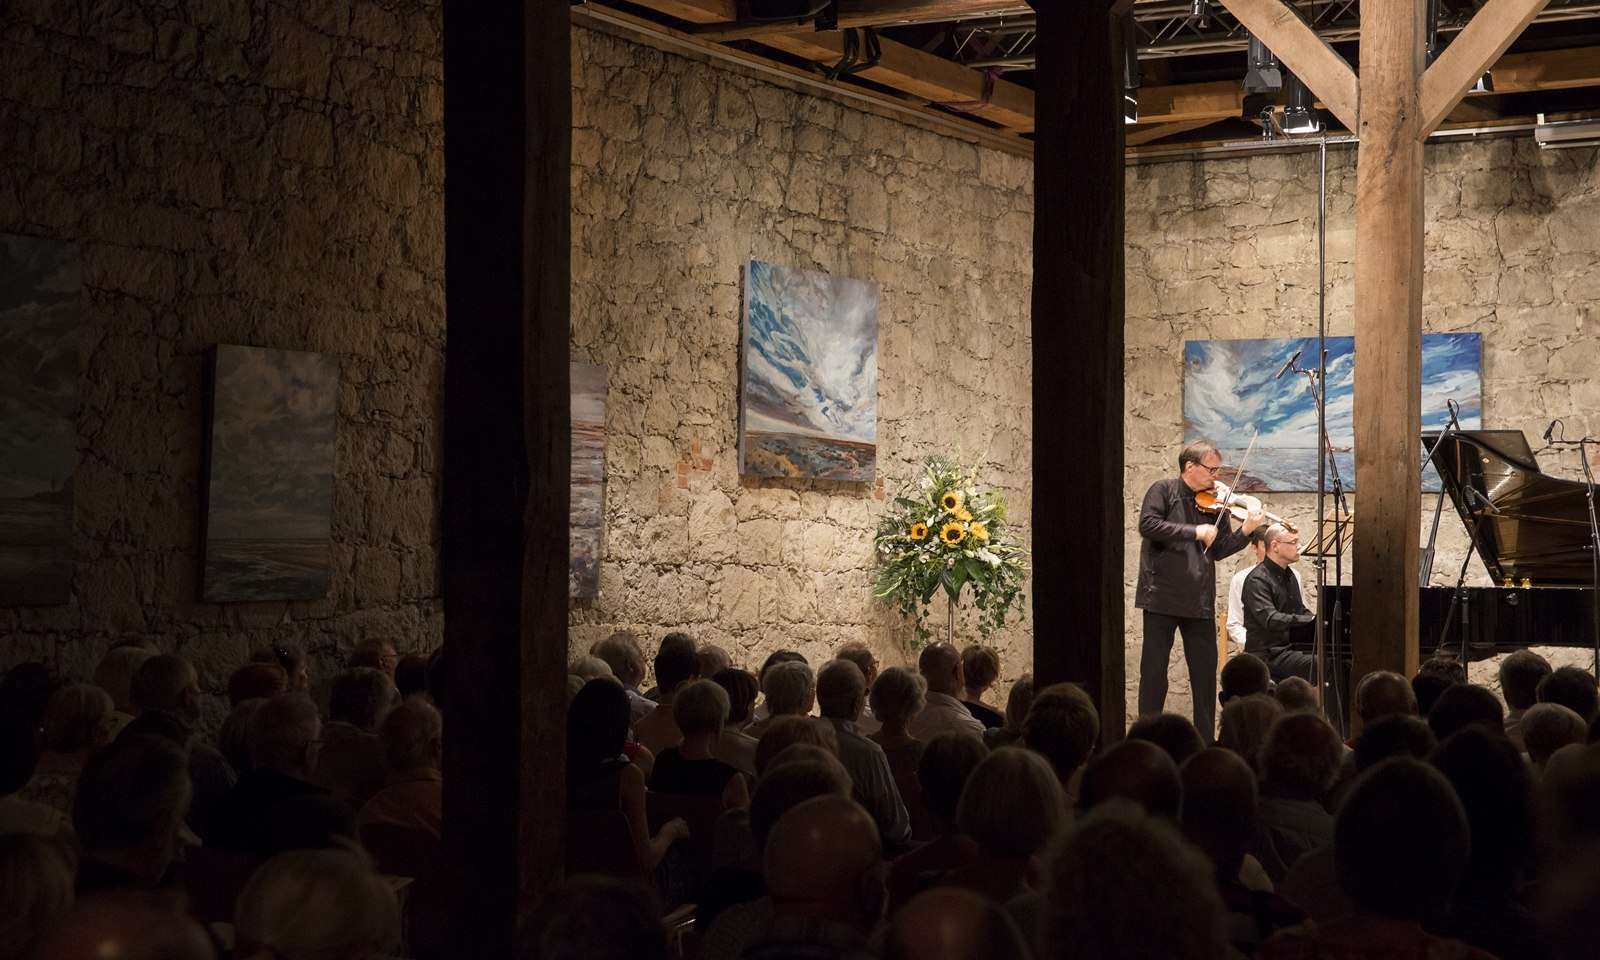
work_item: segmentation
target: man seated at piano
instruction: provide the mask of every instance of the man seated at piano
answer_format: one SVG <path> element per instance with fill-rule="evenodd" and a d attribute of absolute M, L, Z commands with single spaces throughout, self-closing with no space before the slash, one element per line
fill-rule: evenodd
<path fill-rule="evenodd" d="M 1310 653 L 1294 648 L 1295 635 L 1306 639 L 1316 616 L 1304 604 L 1299 577 L 1290 567 L 1299 560 L 1299 536 L 1289 532 L 1280 524 L 1272 524 L 1265 531 L 1263 560 L 1245 576 L 1242 592 L 1243 617 L 1246 635 L 1245 650 L 1265 661 L 1275 682 L 1290 676 L 1298 676 L 1314 682 L 1315 659 Z M 1340 661 L 1333 666 L 1341 692 L 1348 689 L 1349 663 Z"/>

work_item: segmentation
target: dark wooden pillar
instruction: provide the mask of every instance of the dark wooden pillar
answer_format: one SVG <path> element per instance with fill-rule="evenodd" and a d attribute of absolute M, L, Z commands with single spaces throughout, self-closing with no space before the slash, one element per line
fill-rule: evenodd
<path fill-rule="evenodd" d="M 446 0 L 444 7 L 446 210 L 446 348 L 442 536 L 442 577 L 448 681 L 445 698 L 444 843 L 452 953 L 464 957 L 512 957 L 518 925 L 536 896 L 560 871 L 566 644 L 569 452 L 570 140 L 571 133 L 570 14 L 566 3 L 517 0 Z"/>
<path fill-rule="evenodd" d="M 1124 665 L 1124 252 L 1123 17 L 1127 13 L 1104 0 L 1034 0 L 1037 19 L 1034 260 L 1032 314 L 1033 388 L 1033 544 L 1034 670 L 1039 685 L 1068 680 L 1083 683 L 1099 707 L 1108 740 L 1120 739 L 1125 720 Z"/>

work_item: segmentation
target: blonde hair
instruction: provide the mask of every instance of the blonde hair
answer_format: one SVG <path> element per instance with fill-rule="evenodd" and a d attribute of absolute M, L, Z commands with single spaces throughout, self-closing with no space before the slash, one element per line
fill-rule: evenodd
<path fill-rule="evenodd" d="M 354 845 L 331 849 L 290 851 L 272 858 L 255 871 L 238 898 L 234 919 L 239 957 L 281 960 L 353 960 L 392 953 L 399 944 L 400 910 L 393 891 L 373 869 L 370 859 Z"/>

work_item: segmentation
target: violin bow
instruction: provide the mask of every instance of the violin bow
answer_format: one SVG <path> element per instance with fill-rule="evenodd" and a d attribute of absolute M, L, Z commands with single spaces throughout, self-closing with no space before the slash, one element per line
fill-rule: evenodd
<path fill-rule="evenodd" d="M 1233 495 L 1237 492 L 1239 479 L 1242 477 L 1243 470 L 1259 436 L 1259 428 L 1257 428 L 1254 433 L 1245 453 L 1236 469 L 1234 482 L 1230 486 L 1229 500 L 1233 500 Z"/>

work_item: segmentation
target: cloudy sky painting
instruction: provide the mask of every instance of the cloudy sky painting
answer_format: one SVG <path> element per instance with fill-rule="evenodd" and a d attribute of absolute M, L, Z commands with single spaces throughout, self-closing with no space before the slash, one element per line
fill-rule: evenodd
<path fill-rule="evenodd" d="M 878 284 L 752 261 L 746 275 L 744 359 L 740 435 L 742 472 L 748 475 L 807 477 L 870 482 L 875 476 L 877 377 Z"/>
<path fill-rule="evenodd" d="M 1285 362 L 1299 349 L 1301 367 L 1315 366 L 1317 340 L 1309 338 L 1186 341 L 1183 400 L 1185 440 L 1208 437 L 1218 445 L 1229 468 L 1236 467 L 1259 430 L 1240 488 L 1247 490 L 1286 492 L 1315 491 L 1318 456 L 1317 414 L 1304 374 L 1291 374 L 1275 379 Z M 1475 430 L 1481 426 L 1481 336 L 1475 333 L 1425 334 L 1422 339 L 1422 430 L 1437 430 L 1449 422 L 1446 399 L 1457 401 L 1462 427 Z M 1327 424 L 1338 470 L 1347 491 L 1354 491 L 1353 430 L 1353 337 L 1327 337 Z M 1431 470 L 1423 489 L 1438 489 Z"/>
<path fill-rule="evenodd" d="M 72 573 L 71 543 L 79 369 L 78 330 L 81 299 L 80 262 L 77 245 L 38 238 L 0 234 L 0 606 L 64 604 L 70 601 Z"/>
<path fill-rule="evenodd" d="M 216 348 L 208 474 L 203 599 L 209 603 L 318 598 L 327 594 L 339 367 L 337 355 L 223 345 Z"/>

